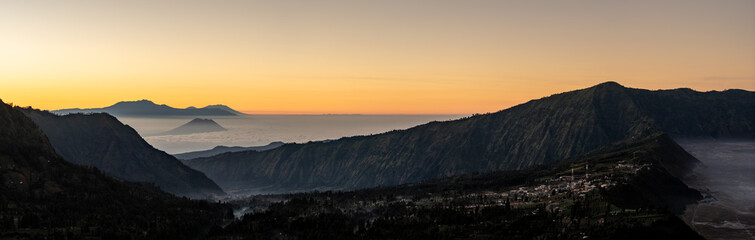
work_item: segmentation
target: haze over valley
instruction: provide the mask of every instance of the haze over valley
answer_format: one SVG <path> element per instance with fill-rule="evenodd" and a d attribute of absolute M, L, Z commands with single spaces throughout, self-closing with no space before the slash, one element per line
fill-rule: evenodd
<path fill-rule="evenodd" d="M 684 215 L 684 219 L 693 225 L 695 229 L 705 236 L 715 239 L 743 239 L 752 238 L 755 231 L 755 173 L 755 141 L 750 140 L 732 139 L 713 140 L 709 139 L 679 139 L 680 145 L 702 162 L 685 181 L 690 186 L 699 190 L 706 195 L 706 199 L 696 204 L 690 205 Z"/>
<path fill-rule="evenodd" d="M 276 141 L 304 143 L 311 141 L 319 141 L 351 136 L 375 134 L 398 129 L 404 129 L 432 121 L 442 121 L 460 118 L 466 115 L 251 115 L 244 116 L 212 117 L 212 120 L 229 130 L 219 132 L 201 133 L 185 135 L 168 135 L 154 136 L 188 122 L 192 117 L 158 118 L 146 118 L 118 117 L 120 121 L 133 127 L 149 143 L 159 149 L 172 154 L 209 149 L 219 145 L 228 146 L 262 146 Z"/>
<path fill-rule="evenodd" d="M 230 240 L 247 239 L 509 239 L 518 240 L 755 239 L 755 0 L 710 1 L 706 0 L 620 1 L 580 0 L 352 1 L 348 0 L 162 1 L 47 1 L 0 1 L 0 240 L 62 239 L 113 240 L 162 239 Z"/>

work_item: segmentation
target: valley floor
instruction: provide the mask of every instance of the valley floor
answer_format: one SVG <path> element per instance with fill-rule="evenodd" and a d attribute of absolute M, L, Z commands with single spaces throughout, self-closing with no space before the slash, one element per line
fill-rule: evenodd
<path fill-rule="evenodd" d="M 683 216 L 684 220 L 702 235 L 709 239 L 755 239 L 755 174 L 755 141 L 679 140 L 680 145 L 703 163 L 694 170 L 694 174 L 684 180 L 688 185 L 703 192 L 706 198 L 697 204 L 690 205 Z"/>

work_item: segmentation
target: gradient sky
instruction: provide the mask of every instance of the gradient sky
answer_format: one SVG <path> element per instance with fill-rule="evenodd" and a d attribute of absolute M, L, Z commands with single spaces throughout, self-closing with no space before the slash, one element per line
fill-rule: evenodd
<path fill-rule="evenodd" d="M 491 112 L 555 93 L 586 87 L 609 80 L 631 87 L 654 89 L 688 87 L 698 90 L 755 89 L 755 0 L 700 1 L 694 0 L 580 1 L 443 1 L 384 0 L 368 1 L 92 1 L 0 1 L 0 98 L 5 102 L 45 109 L 109 106 L 117 101 L 147 99 L 177 107 L 202 106 L 221 103 L 251 113 L 461 114 Z"/>

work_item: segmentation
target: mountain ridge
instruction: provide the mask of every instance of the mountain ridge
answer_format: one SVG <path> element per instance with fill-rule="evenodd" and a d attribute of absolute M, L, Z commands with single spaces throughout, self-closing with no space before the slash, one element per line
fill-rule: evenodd
<path fill-rule="evenodd" d="M 136 101 L 121 101 L 107 107 L 101 108 L 94 108 L 82 109 L 78 108 L 54 110 L 50 112 L 60 115 L 76 113 L 99 113 L 103 112 L 114 116 L 149 117 L 172 116 L 239 116 L 246 115 L 227 106 L 223 105 L 211 105 L 201 108 L 190 107 L 182 109 L 171 107 L 165 104 L 158 105 L 149 100 L 144 99 Z"/>
<path fill-rule="evenodd" d="M 676 90 L 651 91 L 624 87 L 616 82 L 608 82 L 588 88 L 561 93 L 530 101 L 495 113 L 479 115 L 445 122 L 433 122 L 404 130 L 399 130 L 368 136 L 347 137 L 325 143 L 289 144 L 264 152 L 245 152 L 227 153 L 219 156 L 183 161 L 188 165 L 205 173 L 226 189 L 253 189 L 257 191 L 274 188 L 285 188 L 296 191 L 335 189 L 347 189 L 414 182 L 427 179 L 466 173 L 521 169 L 584 154 L 607 144 L 640 138 L 656 131 L 667 131 L 671 136 L 754 137 L 752 107 L 755 93 L 746 91 L 709 92 L 705 93 Z M 675 104 L 683 109 L 671 112 L 674 116 L 663 115 L 665 111 L 673 110 Z"/>
<path fill-rule="evenodd" d="M 522 170 L 460 175 L 399 185 L 344 191 L 307 192 L 288 194 L 254 196 L 251 205 L 264 206 L 251 211 L 214 235 L 221 239 L 253 235 L 259 238 L 273 238 L 281 234 L 302 238 L 312 235 L 310 226 L 318 226 L 319 237 L 360 239 L 371 238 L 404 239 L 449 239 L 473 236 L 478 238 L 537 239 L 583 239 L 586 235 L 591 239 L 704 239 L 674 214 L 687 205 L 702 198 L 699 192 L 687 186 L 666 169 L 669 163 L 693 167 L 700 162 L 678 146 L 668 135 L 656 132 L 644 138 L 605 147 L 584 155 L 558 162 L 541 165 Z"/>
<path fill-rule="evenodd" d="M 200 151 L 196 151 L 174 154 L 173 155 L 180 160 L 186 160 L 196 158 L 204 157 L 208 157 L 228 152 L 253 151 L 264 151 L 276 148 L 283 145 L 285 143 L 277 141 L 279 142 L 273 142 L 267 145 L 261 146 L 252 146 L 248 147 L 234 146 L 217 146 L 211 149 Z"/>
<path fill-rule="evenodd" d="M 215 104 L 213 105 L 209 105 L 202 108 L 203 109 L 218 109 L 226 111 L 232 113 L 236 115 L 248 115 L 246 114 L 231 108 L 225 105 L 219 104 Z"/>
<path fill-rule="evenodd" d="M 49 112 L 28 108 L 16 108 L 32 119 L 47 136 L 58 154 L 72 163 L 95 167 L 111 175 L 125 180 L 141 182 L 152 182 L 166 191 L 179 195 L 195 197 L 205 197 L 209 195 L 225 195 L 220 187 L 202 173 L 186 166 L 174 157 L 149 145 L 133 128 L 123 124 L 114 117 L 105 113 L 81 114 L 73 114 L 58 116 Z"/>
<path fill-rule="evenodd" d="M 221 223 L 228 209 L 218 204 L 186 199 L 164 192 L 150 184 L 128 182 L 113 178 L 103 173 L 99 169 L 73 164 L 58 155 L 45 134 L 36 124 L 17 108 L 4 104 L 0 99 L 0 239 L 53 239 L 58 238 L 81 239 L 190 239 L 202 235 L 210 225 Z"/>

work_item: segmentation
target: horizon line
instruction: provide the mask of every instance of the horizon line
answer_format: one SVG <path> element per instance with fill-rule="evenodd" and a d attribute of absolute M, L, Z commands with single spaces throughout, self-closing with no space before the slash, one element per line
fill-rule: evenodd
<path fill-rule="evenodd" d="M 360 116 L 429 116 L 452 115 L 457 115 L 461 116 L 466 115 L 483 114 L 492 113 L 494 112 L 480 113 L 325 113 L 307 112 L 285 111 L 244 111 L 236 110 L 242 113 L 249 115 L 299 115 L 322 116 L 330 115 L 341 116 L 349 115 Z"/>

